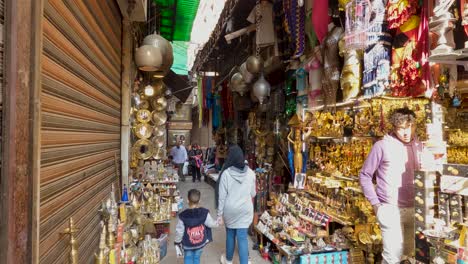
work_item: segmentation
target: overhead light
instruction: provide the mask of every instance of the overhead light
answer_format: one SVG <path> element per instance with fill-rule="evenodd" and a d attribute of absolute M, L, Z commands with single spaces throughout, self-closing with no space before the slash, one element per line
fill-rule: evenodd
<path fill-rule="evenodd" d="M 144 89 L 144 91 L 145 95 L 149 97 L 153 96 L 155 92 L 153 86 L 149 85 L 147 85 Z"/>

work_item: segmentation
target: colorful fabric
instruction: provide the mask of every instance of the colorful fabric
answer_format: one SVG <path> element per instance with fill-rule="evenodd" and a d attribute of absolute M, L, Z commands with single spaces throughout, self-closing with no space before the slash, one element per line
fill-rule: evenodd
<path fill-rule="evenodd" d="M 299 68 L 300 69 L 296 70 L 296 74 L 295 72 L 296 78 L 296 90 L 299 91 L 303 91 L 307 88 L 306 79 L 306 72 L 303 68 Z"/>
<path fill-rule="evenodd" d="M 427 37 L 419 36 L 420 28 L 420 18 L 417 16 L 412 16 L 409 20 L 400 27 L 395 37 L 392 50 L 392 72 L 390 80 L 390 84 L 393 96 L 402 97 L 412 96 L 414 97 L 419 96 L 425 92 L 424 86 L 422 83 L 420 61 L 422 54 L 422 47 L 418 45 L 419 37 L 422 37 L 421 42 Z"/>
<path fill-rule="evenodd" d="M 328 32 L 328 25 L 330 21 L 330 18 L 328 14 L 328 0 L 315 0 L 314 3 L 312 10 L 312 24 L 315 31 L 315 35 L 316 35 L 319 42 L 322 43 L 323 39 L 324 39 Z"/>
<path fill-rule="evenodd" d="M 201 77 L 198 77 L 197 80 L 197 93 L 198 107 L 199 117 L 198 115 L 199 121 L 198 119 L 199 128 L 203 127 L 202 126 L 203 118 L 203 84 L 202 86 L 203 81 Z"/>
<path fill-rule="evenodd" d="M 220 103 L 221 98 L 219 94 L 217 93 L 215 93 L 213 97 L 213 114 L 212 123 L 213 129 L 214 131 L 221 127 L 222 126 L 222 122 L 221 117 L 222 119 L 221 106 L 221 101 Z"/>
<path fill-rule="evenodd" d="M 303 53 L 305 48 L 305 6 L 299 6 L 297 0 L 283 0 L 283 7 L 285 15 L 286 32 L 288 33 L 291 41 L 291 48 L 294 52 L 293 53 L 292 58 L 296 58 L 300 57 Z"/>
<path fill-rule="evenodd" d="M 389 0 L 387 8 L 387 17 L 388 25 L 390 29 L 394 29 L 398 28 L 404 24 L 412 15 L 416 14 L 418 6 L 418 0 Z"/>

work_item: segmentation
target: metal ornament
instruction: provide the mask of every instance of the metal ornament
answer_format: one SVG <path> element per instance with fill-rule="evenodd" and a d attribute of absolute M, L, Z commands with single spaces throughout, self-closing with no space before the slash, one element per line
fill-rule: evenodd
<path fill-rule="evenodd" d="M 151 119 L 151 113 L 150 111 L 145 109 L 142 109 L 137 111 L 136 116 L 137 121 L 141 123 L 148 123 Z"/>
<path fill-rule="evenodd" d="M 160 67 L 157 69 L 152 71 L 160 72 L 162 76 L 165 76 L 169 71 L 174 61 L 173 52 L 172 46 L 170 42 L 161 36 L 157 34 L 151 34 L 147 36 L 146 36 L 143 41 L 143 45 L 148 45 L 157 48 L 160 52 L 162 57 L 162 61 Z"/>
<path fill-rule="evenodd" d="M 252 74 L 257 74 L 263 71 L 264 62 L 263 61 L 260 57 L 256 56 L 250 56 L 246 61 L 246 70 Z"/>
<path fill-rule="evenodd" d="M 254 94 L 258 99 L 261 105 L 262 104 L 263 104 L 265 100 L 270 94 L 271 87 L 269 83 L 265 80 L 263 73 L 262 73 L 257 81 L 254 83 L 253 88 L 253 92 Z"/>
<path fill-rule="evenodd" d="M 160 148 L 164 146 L 165 140 L 164 136 L 160 137 L 153 137 L 152 140 L 153 144 L 155 148 L 158 147 Z"/>
<path fill-rule="evenodd" d="M 153 143 L 150 141 L 146 139 L 141 139 L 137 141 L 136 141 L 133 147 L 135 154 L 139 159 L 145 159 L 145 160 L 151 157 L 153 153 Z"/>
<path fill-rule="evenodd" d="M 148 100 L 144 99 L 141 99 L 141 100 L 138 106 L 138 109 L 147 109 L 149 108 L 149 104 Z"/>
<path fill-rule="evenodd" d="M 153 158 L 157 160 L 158 160 L 162 159 L 166 157 L 166 153 L 165 149 L 161 147 L 156 147 L 155 145 L 153 152 Z"/>
<path fill-rule="evenodd" d="M 147 123 L 139 123 L 135 128 L 135 135 L 140 139 L 146 139 L 152 136 L 152 127 Z"/>
<path fill-rule="evenodd" d="M 164 136 L 166 132 L 166 128 L 163 126 L 155 126 L 153 129 L 153 135 L 156 137 L 160 137 Z"/>
<path fill-rule="evenodd" d="M 251 83 L 253 81 L 254 77 L 254 75 L 247 70 L 246 62 L 245 62 L 239 67 L 239 71 L 241 74 L 245 83 Z"/>
<path fill-rule="evenodd" d="M 231 80 L 230 87 L 233 92 L 237 92 L 243 96 L 248 90 L 248 88 L 242 76 L 239 72 L 236 72 L 231 78 Z"/>
<path fill-rule="evenodd" d="M 154 96 L 156 97 L 163 96 L 165 94 L 166 88 L 163 83 L 162 79 L 157 79 L 157 81 L 153 83 L 152 84 L 152 85 L 154 89 Z"/>
<path fill-rule="evenodd" d="M 161 68 L 163 64 L 163 60 L 161 52 L 161 50 L 156 47 L 149 45 L 143 45 L 136 50 L 135 57 L 135 62 L 138 68 L 142 71 L 156 71 Z"/>
<path fill-rule="evenodd" d="M 166 110 L 167 106 L 167 99 L 164 97 L 159 97 L 152 101 L 152 105 L 153 109 L 157 111 L 161 111 Z"/>
<path fill-rule="evenodd" d="M 151 115 L 151 118 L 154 124 L 154 125 L 159 126 L 164 125 L 166 123 L 167 119 L 167 115 L 165 111 L 153 111 Z"/>

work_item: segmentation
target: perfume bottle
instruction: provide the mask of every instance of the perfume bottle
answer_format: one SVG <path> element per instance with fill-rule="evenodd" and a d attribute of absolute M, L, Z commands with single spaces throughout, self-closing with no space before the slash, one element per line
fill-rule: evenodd
<path fill-rule="evenodd" d="M 124 185 L 122 195 L 121 201 L 125 203 L 128 203 L 129 202 L 127 188 L 125 184 Z"/>

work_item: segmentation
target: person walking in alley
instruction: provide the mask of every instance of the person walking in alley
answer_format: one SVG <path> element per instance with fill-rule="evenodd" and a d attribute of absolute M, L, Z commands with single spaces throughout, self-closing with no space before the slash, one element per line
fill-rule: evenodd
<path fill-rule="evenodd" d="M 245 163 L 244 155 L 242 149 L 237 145 L 232 145 L 229 149 L 224 168 L 220 174 L 219 185 L 218 220 L 223 221 L 226 227 L 226 255 L 221 255 L 221 263 L 226 264 L 232 263 L 236 240 L 239 256 L 240 264 L 249 264 L 248 237 L 248 229 L 253 220 L 253 213 L 254 211 L 252 198 L 256 196 L 255 174 Z"/>
<path fill-rule="evenodd" d="M 177 167 L 178 171 L 178 175 L 181 181 L 185 181 L 185 176 L 183 172 L 183 167 L 186 160 L 187 162 L 188 157 L 187 152 L 185 148 L 182 144 L 182 141 L 178 141 L 176 146 L 175 146 L 171 149 L 170 154 L 173 158 L 173 164 Z"/>
<path fill-rule="evenodd" d="M 180 213 L 176 228 L 176 233 L 174 243 L 177 246 L 182 246 L 184 250 L 184 264 L 199 264 L 203 248 L 205 246 L 212 241 L 212 235 L 211 228 L 219 227 L 219 223 L 211 217 L 208 209 L 200 207 L 199 203 L 201 195 L 200 191 L 196 189 L 191 189 L 188 193 L 189 208 Z"/>
<path fill-rule="evenodd" d="M 189 164 L 192 175 L 192 180 L 194 183 L 197 179 L 200 183 L 201 181 L 201 166 L 203 162 L 203 153 L 197 143 L 193 143 L 191 149 L 188 153 L 189 159 Z"/>
<path fill-rule="evenodd" d="M 416 125 L 415 121 L 416 117 L 415 113 L 407 108 L 401 108 L 396 110 L 391 114 L 390 121 L 393 126 L 393 131 L 387 135 L 381 140 L 375 143 L 364 164 L 359 176 L 363 193 L 372 205 L 382 231 L 383 245 L 383 251 L 382 255 L 384 264 L 399 264 L 402 260 L 409 264 L 405 258 L 414 254 L 414 194 L 414 171 L 420 169 L 419 156 L 423 145 L 415 138 Z M 376 179 L 376 187 L 374 187 L 373 180 L 374 174 Z"/>

